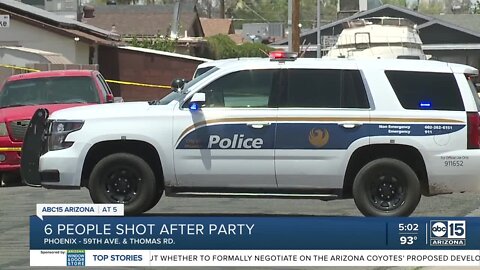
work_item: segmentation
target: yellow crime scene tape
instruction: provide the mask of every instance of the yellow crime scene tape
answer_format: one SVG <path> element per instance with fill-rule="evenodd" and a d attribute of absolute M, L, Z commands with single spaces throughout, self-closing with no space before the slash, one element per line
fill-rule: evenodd
<path fill-rule="evenodd" d="M 169 89 L 171 88 L 170 86 L 141 83 L 125 81 L 111 80 L 107 79 L 105 80 L 109 83 L 121 84 L 126 85 L 140 86 L 144 87 L 159 88 Z M 0 67 L 10 68 L 15 69 L 27 71 L 32 72 L 39 72 L 40 70 L 30 68 L 20 67 L 12 65 L 0 64 Z"/>
<path fill-rule="evenodd" d="M 28 68 L 22 67 L 13 66 L 13 65 L 0 64 L 0 67 L 10 68 L 15 69 L 27 71 L 32 72 L 36 72 L 40 71 L 40 70 Z"/>
<path fill-rule="evenodd" d="M 14 151 L 19 152 L 21 151 L 21 147 L 0 147 L 0 152 L 7 152 Z"/>
<path fill-rule="evenodd" d="M 109 83 L 113 83 L 127 85 L 142 86 L 147 87 L 162 88 L 168 89 L 172 88 L 169 86 L 159 85 L 149 84 L 133 82 L 123 81 L 111 80 L 107 79 L 104 81 L 107 81 Z"/>

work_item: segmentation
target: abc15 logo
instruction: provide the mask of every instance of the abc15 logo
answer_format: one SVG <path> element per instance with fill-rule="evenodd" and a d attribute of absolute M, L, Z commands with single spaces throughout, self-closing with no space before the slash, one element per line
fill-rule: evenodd
<path fill-rule="evenodd" d="M 430 220 L 430 238 L 438 238 L 459 239 L 466 239 L 466 220 Z"/>

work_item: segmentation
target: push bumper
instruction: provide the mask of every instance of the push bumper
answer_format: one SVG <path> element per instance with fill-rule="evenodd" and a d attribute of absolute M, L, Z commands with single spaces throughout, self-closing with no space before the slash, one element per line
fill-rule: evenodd
<path fill-rule="evenodd" d="M 30 123 L 26 133 L 22 150 L 21 169 L 22 176 L 26 184 L 33 186 L 42 186 L 48 188 L 57 188 L 62 189 L 79 188 L 81 183 L 82 164 L 78 162 L 86 155 L 82 151 L 86 148 L 84 143 L 80 142 L 76 142 L 70 147 L 66 149 L 53 151 L 47 151 L 48 129 L 48 122 L 47 124 L 48 112 L 46 109 L 38 109 L 35 113 Z"/>
<path fill-rule="evenodd" d="M 41 175 L 39 172 L 39 160 L 41 155 L 44 151 L 44 148 L 46 144 L 47 130 L 47 121 L 49 113 L 47 109 L 38 109 L 34 114 L 30 122 L 25 135 L 21 155 L 21 172 L 22 178 L 27 185 L 34 186 L 39 186 L 41 183 Z"/>

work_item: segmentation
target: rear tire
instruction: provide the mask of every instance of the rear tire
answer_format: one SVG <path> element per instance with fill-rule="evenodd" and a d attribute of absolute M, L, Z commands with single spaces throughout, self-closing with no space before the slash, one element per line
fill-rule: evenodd
<path fill-rule="evenodd" d="M 135 155 L 127 153 L 117 153 L 106 156 L 96 164 L 91 173 L 88 186 L 92 200 L 96 203 L 124 203 L 124 211 L 125 215 L 135 215 L 143 213 L 145 210 L 155 199 L 157 189 L 155 176 L 153 170 L 145 160 Z"/>
<path fill-rule="evenodd" d="M 381 158 L 372 161 L 363 166 L 357 174 L 353 184 L 353 195 L 355 203 L 362 214 L 366 216 L 408 216 L 416 209 L 421 197 L 421 192 L 420 183 L 416 174 L 411 167 L 402 161 L 391 158 Z"/>

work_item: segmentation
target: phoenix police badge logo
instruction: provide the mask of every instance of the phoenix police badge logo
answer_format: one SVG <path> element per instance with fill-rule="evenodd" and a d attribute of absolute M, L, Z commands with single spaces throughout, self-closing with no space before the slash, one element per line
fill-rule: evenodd
<path fill-rule="evenodd" d="M 318 148 L 320 148 L 324 146 L 328 143 L 329 139 L 329 133 L 327 129 L 324 129 L 314 128 L 310 131 L 309 136 L 309 140 L 310 144 Z"/>

